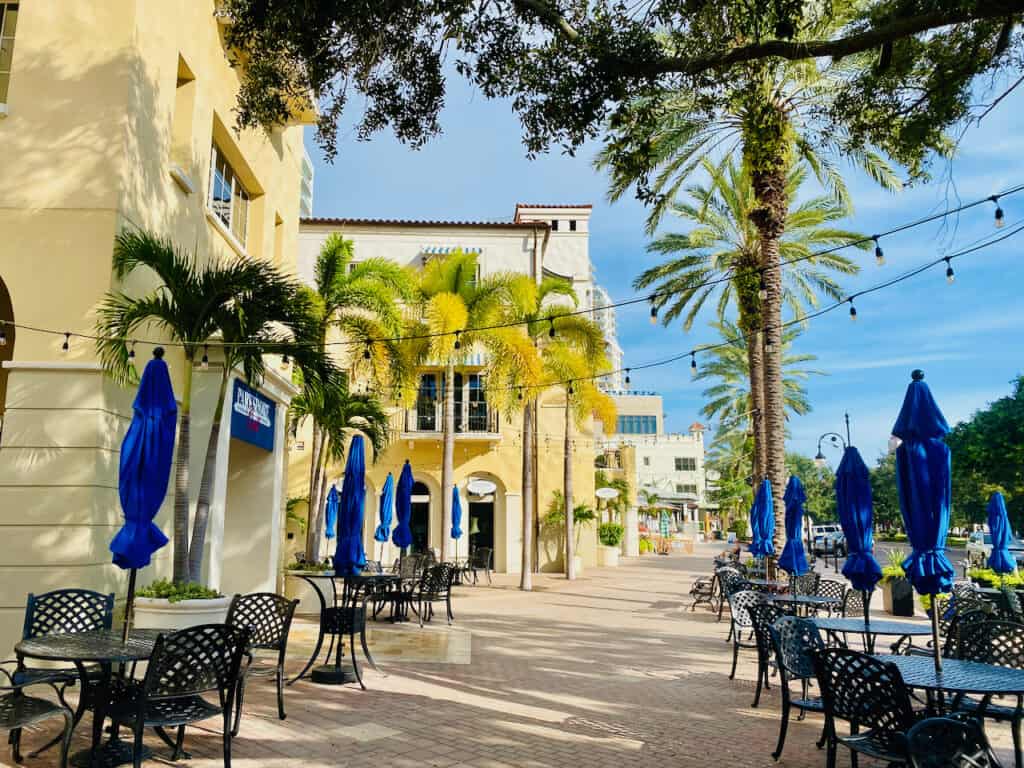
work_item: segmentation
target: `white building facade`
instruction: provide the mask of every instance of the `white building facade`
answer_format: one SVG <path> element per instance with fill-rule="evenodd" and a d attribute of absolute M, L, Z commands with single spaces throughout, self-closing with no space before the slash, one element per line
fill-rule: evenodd
<path fill-rule="evenodd" d="M 602 286 L 595 283 L 589 297 L 589 306 L 593 308 L 593 318 L 601 328 L 605 338 L 605 350 L 611 369 L 611 374 L 598 380 L 598 387 L 607 392 L 624 390 L 623 357 L 623 352 L 618 340 L 616 312 L 609 294 Z"/>

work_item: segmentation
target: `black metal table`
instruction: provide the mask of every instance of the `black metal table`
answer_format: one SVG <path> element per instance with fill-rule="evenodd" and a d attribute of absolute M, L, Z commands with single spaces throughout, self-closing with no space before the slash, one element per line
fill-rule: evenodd
<path fill-rule="evenodd" d="M 756 587 L 762 587 L 781 591 L 791 588 L 791 583 L 787 580 L 776 580 L 757 578 L 746 579 L 746 582 L 750 585 Z"/>
<path fill-rule="evenodd" d="M 814 608 L 822 608 L 833 607 L 838 605 L 842 602 L 837 598 L 825 596 L 811 595 L 794 595 L 791 593 L 767 593 L 764 597 L 777 603 L 788 603 L 796 607 L 803 607 L 805 611 Z"/>
<path fill-rule="evenodd" d="M 78 633 L 43 635 L 19 642 L 15 647 L 17 657 L 74 664 L 79 674 L 82 695 L 89 684 L 96 685 L 97 693 L 93 715 L 91 748 L 75 754 L 71 759 L 72 765 L 99 768 L 110 768 L 133 761 L 132 744 L 119 740 L 116 727 L 110 739 L 101 746 L 102 731 L 111 694 L 111 684 L 114 666 L 148 660 L 161 630 L 136 629 L 131 632 L 127 640 L 123 640 L 121 630 L 107 630 Z M 90 684 L 86 664 L 98 666 L 101 671 L 100 677 Z M 173 747 L 175 743 L 162 731 L 158 730 L 159 736 Z M 143 760 L 149 755 L 148 750 L 143 754 Z"/>
<path fill-rule="evenodd" d="M 866 638 L 865 647 L 872 654 L 876 635 L 893 636 L 898 638 L 892 647 L 897 647 L 904 638 L 920 636 L 931 636 L 931 625 L 926 623 L 903 622 L 884 619 L 879 620 L 871 619 L 866 623 L 863 618 L 814 618 L 810 620 L 819 628 L 827 632 L 838 641 L 838 634 L 856 633 Z"/>
<path fill-rule="evenodd" d="M 985 696 L 1010 695 L 1024 695 L 1024 669 L 1018 669 L 962 660 L 942 658 L 942 670 L 936 671 L 933 658 L 925 656 L 879 655 L 879 659 L 894 664 L 899 670 L 907 686 L 937 693 L 969 694 Z"/>
<path fill-rule="evenodd" d="M 323 684 L 342 684 L 354 679 L 362 683 L 357 671 L 348 669 L 342 664 L 343 634 L 341 623 L 347 611 L 352 611 L 349 621 L 361 620 L 365 625 L 365 599 L 371 589 L 382 585 L 400 589 L 401 578 L 393 574 L 361 574 L 357 576 L 338 576 L 332 571 L 293 571 L 289 573 L 305 581 L 316 593 L 321 606 L 317 640 L 313 652 L 301 672 L 289 681 L 290 686 L 310 673 L 311 681 Z M 327 635 L 331 636 L 325 664 L 312 668 L 323 647 L 324 640 Z M 365 637 L 365 626 L 360 626 L 363 651 L 371 666 L 376 667 L 367 647 Z M 318 582 L 326 580 L 330 585 L 331 596 L 330 601 Z M 336 580 L 343 580 L 340 606 Z M 334 662 L 329 662 L 333 652 Z M 349 635 L 354 636 L 353 629 Z"/>

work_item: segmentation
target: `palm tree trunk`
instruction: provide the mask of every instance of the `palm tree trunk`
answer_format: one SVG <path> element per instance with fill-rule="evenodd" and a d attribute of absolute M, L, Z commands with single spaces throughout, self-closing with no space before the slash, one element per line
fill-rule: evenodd
<path fill-rule="evenodd" d="M 541 527 L 540 522 L 538 490 L 536 482 L 532 498 L 533 510 L 532 520 L 533 532 L 533 573 L 539 573 Z M 531 444 L 531 466 L 536 479 L 539 475 L 538 446 L 539 440 L 538 431 L 536 427 L 539 423 L 538 402 L 535 398 L 531 406 L 534 427 Z"/>
<path fill-rule="evenodd" d="M 222 376 L 209 437 L 199 489 L 196 512 L 192 527 L 192 533 L 189 551 L 189 581 L 200 584 L 203 559 L 205 555 L 205 538 L 208 526 L 209 514 L 215 476 L 217 450 L 223 413 L 223 408 L 230 372 L 226 367 Z"/>
<path fill-rule="evenodd" d="M 564 488 L 563 492 L 565 508 L 566 562 L 566 575 L 568 581 L 576 578 L 574 561 L 575 553 L 573 508 L 572 446 L 571 441 L 572 419 L 571 400 L 567 392 L 566 396 L 564 438 Z"/>
<path fill-rule="evenodd" d="M 764 414 L 765 410 L 763 365 L 764 366 L 762 333 L 758 332 L 747 336 L 747 348 L 750 385 L 754 451 L 753 478 L 754 488 L 766 474 L 766 443 Z"/>
<path fill-rule="evenodd" d="M 451 560 L 451 543 L 450 532 L 452 525 L 452 489 L 454 485 L 454 457 L 455 425 L 454 398 L 454 364 L 450 360 L 446 365 L 445 376 L 443 428 L 442 491 L 443 516 L 442 521 L 442 560 Z"/>
<path fill-rule="evenodd" d="M 524 591 L 532 591 L 532 568 L 534 488 L 533 457 L 532 451 L 533 435 L 533 413 L 530 400 L 526 400 L 523 410 L 522 478 L 522 543 L 520 589 Z"/>
<path fill-rule="evenodd" d="M 175 493 L 173 527 L 173 582 L 182 583 L 188 581 L 189 569 L 188 536 L 190 512 L 189 483 L 191 396 L 193 372 L 193 356 L 186 351 L 183 378 L 182 399 L 175 468 Z"/>
<path fill-rule="evenodd" d="M 311 460 L 307 507 L 306 550 L 305 555 L 308 562 L 317 562 L 319 558 L 319 533 L 316 526 L 317 506 L 317 493 L 319 485 L 320 458 L 322 439 L 322 432 L 318 424 L 314 420 L 311 444 Z"/>
<path fill-rule="evenodd" d="M 315 521 L 317 548 L 317 556 L 319 557 L 320 544 L 323 540 L 325 524 L 325 505 L 327 492 L 328 474 L 327 468 L 330 442 L 331 438 L 328 434 L 324 433 L 321 440 L 320 463 L 318 475 L 318 483 L 314 497 L 316 508 Z"/>

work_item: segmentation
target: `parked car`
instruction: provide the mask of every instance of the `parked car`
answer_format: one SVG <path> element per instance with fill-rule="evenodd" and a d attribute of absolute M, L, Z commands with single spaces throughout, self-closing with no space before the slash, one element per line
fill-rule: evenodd
<path fill-rule="evenodd" d="M 847 544 L 841 526 L 837 524 L 824 524 L 812 526 L 812 550 L 814 555 L 836 554 L 844 557 L 847 553 Z"/>
<path fill-rule="evenodd" d="M 966 546 L 966 553 L 968 561 L 972 567 L 982 567 L 986 565 L 992 549 L 991 533 L 976 531 L 970 534 Z M 1009 549 L 1019 567 L 1024 568 L 1024 542 L 1014 537 L 1010 540 Z"/>

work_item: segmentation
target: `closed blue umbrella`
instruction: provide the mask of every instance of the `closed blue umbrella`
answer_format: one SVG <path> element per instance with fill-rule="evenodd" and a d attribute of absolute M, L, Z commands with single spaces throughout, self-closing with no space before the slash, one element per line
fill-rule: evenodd
<path fill-rule="evenodd" d="M 849 580 L 853 588 L 863 593 L 865 625 L 869 623 L 870 594 L 882 576 L 881 569 L 873 554 L 873 502 L 869 470 L 855 446 L 847 446 L 836 472 L 835 485 L 838 517 L 847 543 L 847 557 L 842 572 Z"/>
<path fill-rule="evenodd" d="M 1016 567 L 1016 562 L 1009 549 L 1012 538 L 1010 525 L 1003 495 L 999 492 L 994 492 L 990 498 L 987 509 L 988 525 L 991 536 L 992 549 L 988 561 L 989 567 L 997 573 L 1006 574 L 1013 572 Z"/>
<path fill-rule="evenodd" d="M 892 434 L 902 441 L 896 450 L 896 476 L 903 523 L 913 551 L 903 563 L 903 569 L 919 593 L 933 596 L 950 591 L 955 573 L 944 552 L 950 519 L 951 478 L 950 473 L 950 450 L 943 440 L 949 428 L 928 387 L 920 370 L 915 370 Z M 932 610 L 934 651 L 936 668 L 941 668 L 941 663 L 936 612 Z"/>
<path fill-rule="evenodd" d="M 778 559 L 778 566 L 786 571 L 793 577 L 805 574 L 809 569 L 801 537 L 803 508 L 806 498 L 803 486 L 799 478 L 795 475 L 790 477 L 784 494 L 785 512 L 785 526 L 786 540 L 783 550 Z"/>
<path fill-rule="evenodd" d="M 392 473 L 388 473 L 380 498 L 379 507 L 379 523 L 375 530 L 374 539 L 381 544 L 381 557 L 383 557 L 383 544 L 387 542 L 390 534 L 390 529 L 394 504 L 394 481 Z"/>
<path fill-rule="evenodd" d="M 110 543 L 114 565 L 130 571 L 124 634 L 126 639 L 130 626 L 137 569 L 149 565 L 153 553 L 167 544 L 168 539 L 153 521 L 166 497 L 174 448 L 177 414 L 177 408 L 166 364 L 163 360 L 164 350 L 158 346 L 143 372 L 133 407 L 133 417 L 122 443 L 119 458 L 119 496 L 125 523 Z"/>
<path fill-rule="evenodd" d="M 363 516 L 365 492 L 365 469 L 364 440 L 361 435 L 357 435 L 352 439 L 349 449 L 339 505 L 337 528 L 337 546 L 334 559 L 334 572 L 340 576 L 358 575 L 366 564 L 366 559 L 363 547 Z"/>
<path fill-rule="evenodd" d="M 401 551 L 412 545 L 412 533 L 410 525 L 411 519 L 411 499 L 414 480 L 410 464 L 407 459 L 399 477 L 395 502 L 395 508 L 397 524 L 392 535 L 392 541 Z"/>
<path fill-rule="evenodd" d="M 325 534 L 328 539 L 334 538 L 336 534 L 337 519 L 339 507 L 340 497 L 335 484 L 333 483 L 326 500 L 325 513 Z"/>
<path fill-rule="evenodd" d="M 462 506 L 458 487 L 453 485 L 452 492 L 452 524 L 450 532 L 451 538 L 456 541 L 455 548 L 455 557 L 458 558 L 458 541 L 464 533 L 461 528 Z"/>
<path fill-rule="evenodd" d="M 775 527 L 774 513 L 771 484 L 766 477 L 760 485 L 750 512 L 750 520 L 752 536 L 752 541 L 748 549 L 750 553 L 756 557 L 764 557 L 774 555 L 773 539 Z"/>

